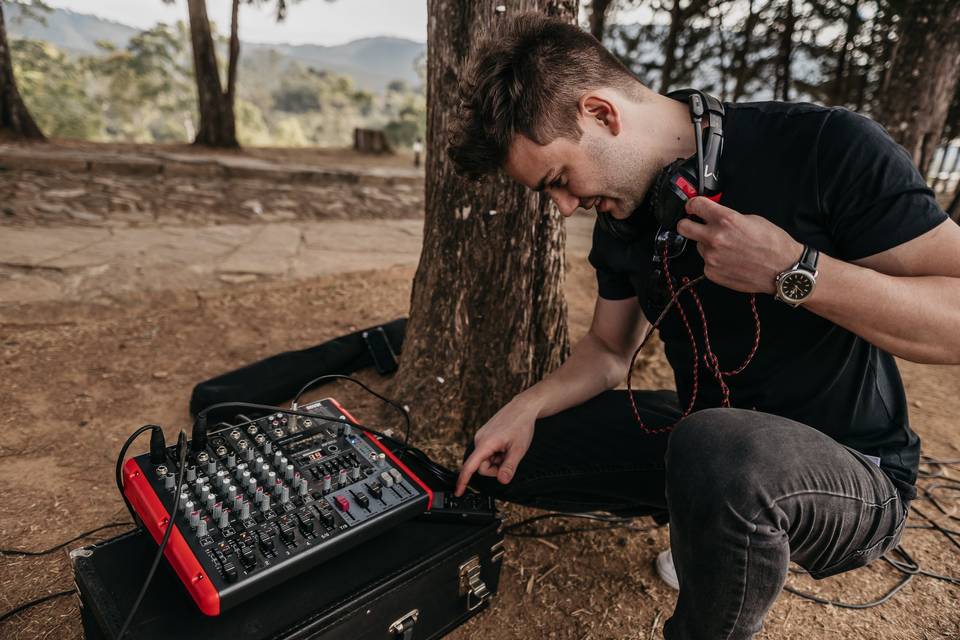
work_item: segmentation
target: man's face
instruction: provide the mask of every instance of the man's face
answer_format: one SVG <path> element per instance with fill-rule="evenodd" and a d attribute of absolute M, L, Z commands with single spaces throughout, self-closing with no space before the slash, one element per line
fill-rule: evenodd
<path fill-rule="evenodd" d="M 626 218 L 641 202 L 656 172 L 637 150 L 623 147 L 624 136 L 613 134 L 609 128 L 590 118 L 580 118 L 583 135 L 579 141 L 560 137 L 545 145 L 541 145 L 522 135 L 517 135 L 509 150 L 504 169 L 512 179 L 534 190 L 543 190 L 554 202 L 565 217 L 571 216 L 577 208 L 589 209 L 595 207 L 620 219 Z"/>

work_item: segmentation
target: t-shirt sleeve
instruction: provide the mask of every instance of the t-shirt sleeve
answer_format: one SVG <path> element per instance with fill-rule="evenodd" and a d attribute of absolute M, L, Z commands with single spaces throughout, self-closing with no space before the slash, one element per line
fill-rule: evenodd
<path fill-rule="evenodd" d="M 817 151 L 817 172 L 819 204 L 830 234 L 836 245 L 840 259 L 853 260 L 873 255 L 913 239 L 932 229 L 948 218 L 937 202 L 933 192 L 927 185 L 906 150 L 892 139 L 881 125 L 867 117 L 838 107 L 829 114 L 819 136 Z"/>
<path fill-rule="evenodd" d="M 605 233 L 599 224 L 594 225 L 592 246 L 588 256 L 588 260 L 595 270 L 598 284 L 598 294 L 602 299 L 619 300 L 629 298 L 635 295 L 628 274 L 614 270 L 605 257 L 611 254 L 613 244 L 616 240 Z"/>

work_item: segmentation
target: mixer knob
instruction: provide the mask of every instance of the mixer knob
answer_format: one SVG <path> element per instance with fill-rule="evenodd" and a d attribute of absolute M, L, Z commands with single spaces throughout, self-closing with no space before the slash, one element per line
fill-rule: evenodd
<path fill-rule="evenodd" d="M 266 442 L 263 446 L 263 450 L 265 454 L 269 454 L 273 452 L 272 445 L 270 442 Z"/>
<path fill-rule="evenodd" d="M 232 507 L 233 511 L 239 511 L 242 507 L 244 503 L 244 498 L 240 495 L 236 495 L 233 500 Z"/>
<path fill-rule="evenodd" d="M 289 494 L 289 488 L 285 486 L 281 486 L 280 503 L 284 505 L 288 503 L 290 499 Z"/>
<path fill-rule="evenodd" d="M 262 499 L 260 505 L 262 511 L 266 512 L 270 510 L 271 506 L 271 497 L 267 494 L 262 494 Z"/>
<path fill-rule="evenodd" d="M 323 479 L 322 489 L 324 493 L 331 491 L 332 478 L 330 474 L 326 474 Z"/>
<path fill-rule="evenodd" d="M 283 488 L 284 488 L 282 482 L 278 481 L 272 486 L 274 487 L 273 492 L 274 497 L 279 497 L 281 493 Z"/>
<path fill-rule="evenodd" d="M 212 493 L 208 493 L 205 501 L 205 505 L 207 509 L 211 509 L 214 505 L 216 501 L 216 496 Z"/>
<path fill-rule="evenodd" d="M 263 479 L 267 478 L 271 472 L 269 464 L 263 463 L 260 468 L 260 477 Z"/>
<path fill-rule="evenodd" d="M 290 481 L 294 478 L 294 469 L 293 465 L 287 464 L 285 467 L 285 472 L 284 476 L 285 480 Z"/>
<path fill-rule="evenodd" d="M 308 491 L 308 482 L 304 479 L 300 478 L 299 484 L 297 488 L 299 496 L 303 497 L 307 495 Z"/>
<path fill-rule="evenodd" d="M 202 538 L 208 536 L 207 523 L 205 519 L 200 519 L 198 524 L 197 531 L 197 536 Z"/>
<path fill-rule="evenodd" d="M 247 448 L 244 453 L 244 457 L 247 462 L 249 462 L 253 461 L 254 457 L 254 450 L 251 448 Z"/>
<path fill-rule="evenodd" d="M 227 500 L 233 500 L 237 495 L 237 488 L 234 484 L 229 484 L 226 490 Z"/>
<path fill-rule="evenodd" d="M 189 521 L 191 529 L 196 530 L 200 521 L 200 512 L 194 510 L 189 513 Z"/>
<path fill-rule="evenodd" d="M 187 492 L 181 492 L 179 502 L 179 504 L 185 515 L 188 513 L 187 506 L 188 501 L 189 503 L 189 498 Z"/>
<path fill-rule="evenodd" d="M 351 479 L 355 481 L 360 479 L 360 467 L 358 466 L 354 466 L 351 470 Z"/>
<path fill-rule="evenodd" d="M 214 475 L 217 471 L 216 462 L 211 460 L 211 461 L 207 463 L 206 468 L 206 475 L 210 476 Z"/>
<path fill-rule="evenodd" d="M 229 514 L 228 510 L 224 509 L 220 514 L 218 520 L 218 526 L 221 530 L 229 526 Z"/>
<path fill-rule="evenodd" d="M 381 452 L 381 453 L 378 454 L 378 465 L 382 467 L 385 463 L 385 454 Z"/>
<path fill-rule="evenodd" d="M 164 478 L 164 487 L 169 490 L 173 490 L 175 487 L 175 475 L 168 473 Z"/>
<path fill-rule="evenodd" d="M 250 478 L 247 490 L 251 495 L 255 494 L 258 489 L 258 484 L 255 478 Z"/>
<path fill-rule="evenodd" d="M 385 471 L 379 474 L 384 486 L 388 488 L 393 487 L 394 481 L 391 475 Z"/>
<path fill-rule="evenodd" d="M 258 487 L 255 492 L 253 496 L 253 500 L 255 505 L 259 505 L 261 501 L 266 494 L 264 494 L 262 487 Z"/>
<path fill-rule="evenodd" d="M 243 503 L 240 509 L 240 519 L 243 520 L 249 519 L 250 514 L 250 510 L 249 503 Z"/>
<path fill-rule="evenodd" d="M 274 486 L 277 481 L 276 473 L 273 471 L 269 471 L 266 475 L 266 482 L 267 486 Z"/>
<path fill-rule="evenodd" d="M 228 468 L 233 468 L 236 464 L 236 455 L 233 453 L 229 453 L 227 456 L 226 463 Z"/>
<path fill-rule="evenodd" d="M 340 469 L 338 476 L 338 482 L 340 486 L 347 485 L 347 473 L 346 469 Z"/>
<path fill-rule="evenodd" d="M 276 451 L 273 458 L 273 462 L 274 466 L 282 467 L 281 462 L 281 461 L 283 457 L 280 451 Z"/>
<path fill-rule="evenodd" d="M 217 502 L 212 506 L 212 515 L 215 520 L 219 520 L 219 519 L 223 511 L 222 504 L 223 503 Z"/>
<path fill-rule="evenodd" d="M 186 474 L 186 479 L 189 483 L 196 479 L 196 468 L 193 464 L 187 467 Z"/>
<path fill-rule="evenodd" d="M 344 436 L 348 436 L 352 435 L 352 429 L 351 425 L 344 425 L 343 428 L 343 434 Z"/>
<path fill-rule="evenodd" d="M 226 472 L 222 470 L 216 471 L 216 483 L 218 488 L 223 488 L 227 480 L 228 476 Z"/>

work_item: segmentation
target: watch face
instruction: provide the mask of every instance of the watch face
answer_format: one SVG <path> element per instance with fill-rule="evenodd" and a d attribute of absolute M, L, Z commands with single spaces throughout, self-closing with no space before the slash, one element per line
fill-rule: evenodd
<path fill-rule="evenodd" d="M 805 299 L 812 291 L 813 285 L 813 281 L 810 275 L 805 272 L 800 271 L 787 274 L 782 280 L 780 284 L 780 289 L 783 296 L 794 301 Z"/>

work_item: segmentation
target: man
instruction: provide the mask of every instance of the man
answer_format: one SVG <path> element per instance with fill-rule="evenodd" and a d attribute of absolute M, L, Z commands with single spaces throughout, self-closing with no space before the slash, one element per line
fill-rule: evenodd
<path fill-rule="evenodd" d="M 725 104 L 724 143 L 718 171 L 723 194 L 717 204 L 699 196 L 690 201 L 677 231 L 693 242 L 669 264 L 675 287 L 686 277 L 707 276 L 694 287 L 704 312 L 686 292 L 677 300 L 693 328 L 688 333 L 678 308 L 670 309 L 659 328 L 678 391 L 635 391 L 640 417 L 655 434 L 645 434 L 634 419 L 625 391 L 612 389 L 624 380 L 632 353 L 660 308 L 649 291 L 656 225 L 643 198 L 660 170 L 675 159 L 693 156 L 696 146 L 687 104 L 650 92 L 592 37 L 572 26 L 537 15 L 517 17 L 473 54 L 461 83 L 463 107 L 453 130 L 450 156 L 461 173 L 475 177 L 502 170 L 519 183 L 549 195 L 564 216 L 589 207 L 641 225 L 641 238 L 629 242 L 596 224 L 590 259 L 597 272 L 599 294 L 591 327 L 561 367 L 513 399 L 479 429 L 460 473 L 458 493 L 470 482 L 505 499 L 540 507 L 572 511 L 594 509 L 669 518 L 671 547 L 659 560 L 662 576 L 674 566 L 680 590 L 674 614 L 663 629 L 667 638 L 751 638 L 780 591 L 791 559 L 821 578 L 869 563 L 899 541 L 914 486 L 921 443 L 908 424 L 906 398 L 893 356 L 928 363 L 960 363 L 960 228 L 946 218 L 908 156 L 874 121 L 843 109 L 784 103 Z M 796 307 L 774 298 L 776 278 L 816 250 L 820 251 L 812 294 Z M 705 353 L 705 332 L 725 376 L 729 406 L 711 369 L 693 355 Z M 756 294 L 758 336 L 749 294 Z M 754 358 L 741 368 L 757 339 Z"/>

